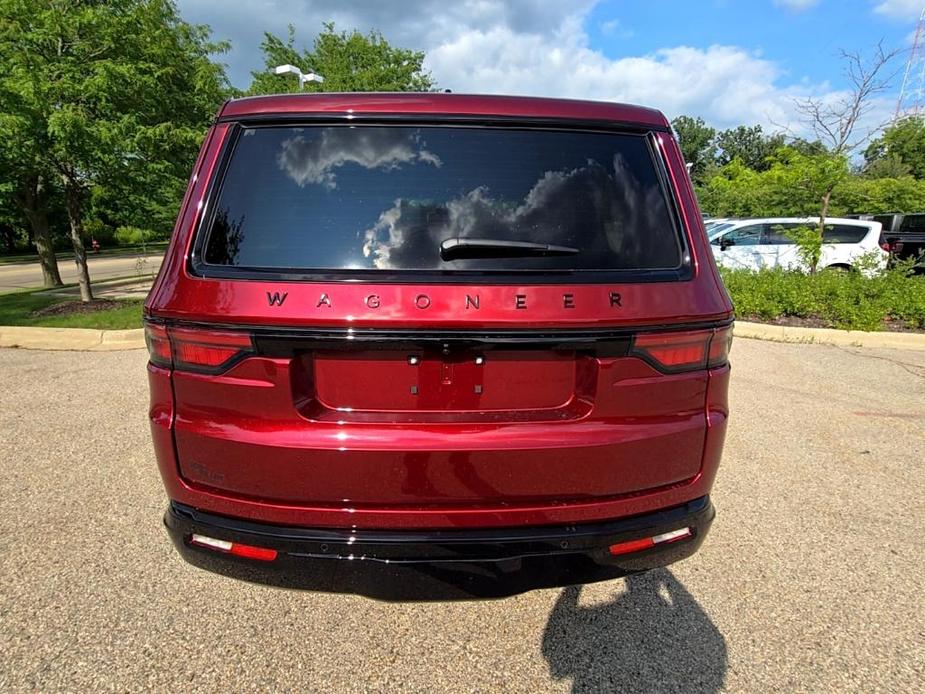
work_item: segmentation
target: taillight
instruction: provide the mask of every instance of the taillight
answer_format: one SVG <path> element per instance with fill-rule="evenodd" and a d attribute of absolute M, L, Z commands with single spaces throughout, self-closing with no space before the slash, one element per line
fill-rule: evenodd
<path fill-rule="evenodd" d="M 732 325 L 716 329 L 711 340 L 708 356 L 708 368 L 718 367 L 724 365 L 728 362 L 728 358 L 732 343 L 733 335 L 733 330 Z"/>
<path fill-rule="evenodd" d="M 145 325 L 145 338 L 150 357 L 151 362 L 160 366 L 170 367 L 171 363 L 171 351 L 166 327 L 152 324 Z"/>
<path fill-rule="evenodd" d="M 887 252 L 891 252 L 891 243 L 881 234 L 879 241 L 879 245 L 881 249 Z"/>
<path fill-rule="evenodd" d="M 644 550 L 659 545 L 685 540 L 692 537 L 693 533 L 689 527 L 685 527 L 680 529 L 654 536 L 615 544 L 609 547 L 610 555 L 617 556 Z"/>
<path fill-rule="evenodd" d="M 703 330 L 676 332 L 644 333 L 635 336 L 630 354 L 640 357 L 661 371 L 671 373 L 709 368 L 723 365 L 727 362 L 732 336 L 731 325 L 713 330 Z"/>
<path fill-rule="evenodd" d="M 187 328 L 169 327 L 147 323 L 145 333 L 151 362 L 156 365 L 183 370 L 217 373 L 225 370 L 242 357 L 253 352 L 253 343 L 250 335 L 246 333 Z"/>
<path fill-rule="evenodd" d="M 273 549 L 254 546 L 222 540 L 198 534 L 193 534 L 190 538 L 190 544 L 237 556 L 264 561 L 272 561 L 276 559 L 278 555 L 277 550 Z"/>

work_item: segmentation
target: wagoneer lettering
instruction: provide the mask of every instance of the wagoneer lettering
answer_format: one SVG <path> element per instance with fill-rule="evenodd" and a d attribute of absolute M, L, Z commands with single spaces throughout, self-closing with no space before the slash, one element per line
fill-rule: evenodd
<path fill-rule="evenodd" d="M 272 292 L 266 291 L 267 299 L 270 306 L 282 306 L 288 296 L 288 292 Z"/>
<path fill-rule="evenodd" d="M 680 153 L 662 113 L 637 106 L 579 101 L 430 93 L 422 94 L 300 94 L 244 98 L 225 103 L 203 147 L 161 269 L 145 305 L 153 446 L 170 503 L 164 520 L 181 556 L 199 567 L 272 585 L 358 593 L 386 599 L 470 598 L 609 579 L 669 564 L 695 553 L 715 515 L 709 496 L 720 460 L 726 423 L 732 308 L 719 279 Z"/>

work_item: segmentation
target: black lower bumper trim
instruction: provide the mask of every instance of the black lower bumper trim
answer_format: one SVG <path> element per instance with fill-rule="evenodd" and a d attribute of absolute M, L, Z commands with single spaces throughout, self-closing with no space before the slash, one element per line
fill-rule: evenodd
<path fill-rule="evenodd" d="M 387 531 L 295 528 L 254 522 L 206 513 L 172 502 L 164 518 L 169 534 L 183 557 L 196 566 L 235 578 L 282 587 L 344 593 L 354 593 L 385 600 L 438 600 L 501 597 L 536 589 L 607 580 L 671 564 L 694 553 L 702 543 L 715 514 L 708 496 L 662 511 L 603 523 L 563 526 L 475 530 Z M 222 540 L 277 550 L 277 559 L 268 562 L 244 558 L 189 543 L 194 533 Z M 657 535 L 686 527 L 693 531 L 690 538 L 615 557 L 607 550 L 613 544 Z"/>

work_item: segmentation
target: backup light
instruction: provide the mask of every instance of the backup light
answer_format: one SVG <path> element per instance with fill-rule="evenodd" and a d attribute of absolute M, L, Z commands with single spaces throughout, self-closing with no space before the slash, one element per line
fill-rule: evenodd
<path fill-rule="evenodd" d="M 692 530 L 688 527 L 683 528 L 654 536 L 615 544 L 609 547 L 610 555 L 617 556 L 644 550 L 660 544 L 664 544 L 679 541 L 692 537 Z"/>

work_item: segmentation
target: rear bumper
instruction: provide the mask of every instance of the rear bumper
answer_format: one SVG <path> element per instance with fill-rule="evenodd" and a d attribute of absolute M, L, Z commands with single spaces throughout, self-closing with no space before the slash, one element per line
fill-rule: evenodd
<path fill-rule="evenodd" d="M 290 588 L 357 594 L 385 600 L 435 600 L 501 597 L 534 589 L 595 582 L 668 565 L 693 554 L 702 543 L 716 512 L 706 495 L 677 507 L 603 523 L 549 527 L 416 531 L 315 529 L 270 525 L 210 514 L 172 502 L 164 518 L 169 534 L 184 559 L 198 567 L 243 580 Z M 221 540 L 277 550 L 278 556 L 272 561 L 253 560 L 190 544 L 193 533 Z M 611 545 L 670 532 L 686 527 L 693 531 L 690 538 L 615 557 L 607 551 Z"/>

